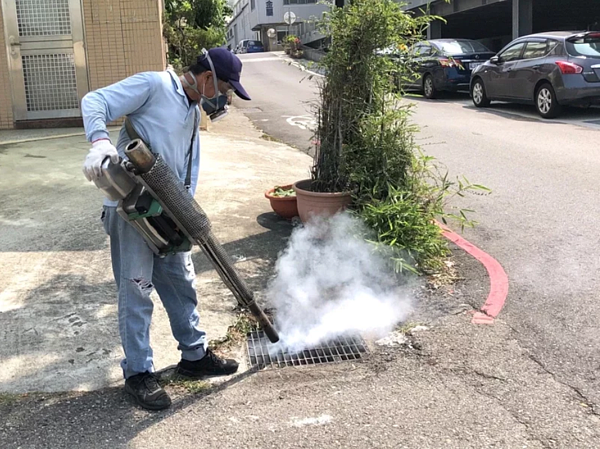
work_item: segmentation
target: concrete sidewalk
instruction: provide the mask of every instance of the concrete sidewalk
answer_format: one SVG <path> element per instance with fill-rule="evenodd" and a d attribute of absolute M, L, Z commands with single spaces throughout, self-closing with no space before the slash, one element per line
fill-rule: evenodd
<path fill-rule="evenodd" d="M 0 307 L 0 327 L 3 331 L 0 347 L 0 392 L 65 391 L 103 388 L 123 381 L 119 365 L 122 354 L 117 323 L 116 291 L 112 276 L 107 237 L 100 223 L 102 193 L 82 175 L 81 167 L 89 146 L 80 130 L 62 130 L 69 137 L 58 137 L 60 130 L 44 130 L 9 132 L 5 140 L 26 139 L 20 143 L 0 144 Z M 243 115 L 234 111 L 231 115 L 202 134 L 201 175 L 196 198 L 212 220 L 214 231 L 251 287 L 260 294 L 272 270 L 270 269 L 291 231 L 291 224 L 273 214 L 263 192 L 277 184 L 288 184 L 306 176 L 311 162 L 309 157 L 284 145 L 262 139 L 261 135 Z M 199 249 L 194 247 L 194 256 L 202 324 L 210 339 L 222 338 L 234 318 L 235 300 Z M 179 361 L 179 356 L 166 313 L 155 293 L 155 306 L 151 337 L 157 370 Z"/>

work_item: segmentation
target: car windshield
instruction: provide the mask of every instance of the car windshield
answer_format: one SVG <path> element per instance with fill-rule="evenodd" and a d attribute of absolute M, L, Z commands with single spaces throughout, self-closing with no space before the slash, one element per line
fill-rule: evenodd
<path fill-rule="evenodd" d="M 491 52 L 489 49 L 479 42 L 475 41 L 455 40 L 457 41 L 450 41 L 436 42 L 436 45 L 440 47 L 443 53 L 448 54 L 461 54 L 483 52 Z"/>
<path fill-rule="evenodd" d="M 568 53 L 572 56 L 583 56 L 596 58 L 600 58 L 600 37 L 596 37 L 592 38 L 583 38 L 576 40 L 572 41 L 568 40 L 566 43 Z"/>

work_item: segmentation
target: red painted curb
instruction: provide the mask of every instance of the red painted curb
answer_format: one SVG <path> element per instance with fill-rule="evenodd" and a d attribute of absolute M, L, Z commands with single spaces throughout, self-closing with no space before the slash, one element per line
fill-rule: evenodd
<path fill-rule="evenodd" d="M 490 291 L 485 304 L 481 307 L 480 312 L 476 312 L 473 317 L 472 323 L 477 324 L 492 324 L 504 306 L 507 297 L 509 284 L 508 277 L 506 273 L 498 261 L 457 234 L 452 231 L 446 226 L 438 222 L 438 226 L 443 230 L 443 235 L 448 239 L 482 263 L 485 267 L 489 275 L 490 281 Z"/>

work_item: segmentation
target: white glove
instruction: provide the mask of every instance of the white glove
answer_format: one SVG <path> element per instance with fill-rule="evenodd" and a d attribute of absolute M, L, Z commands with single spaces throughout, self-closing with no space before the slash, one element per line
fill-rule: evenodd
<path fill-rule="evenodd" d="M 117 150 L 109 140 L 103 139 L 94 142 L 84 162 L 83 171 L 88 181 L 93 181 L 102 176 L 102 171 L 101 166 L 103 161 L 109 156 L 111 160 L 115 164 L 119 162 L 119 156 Z"/>

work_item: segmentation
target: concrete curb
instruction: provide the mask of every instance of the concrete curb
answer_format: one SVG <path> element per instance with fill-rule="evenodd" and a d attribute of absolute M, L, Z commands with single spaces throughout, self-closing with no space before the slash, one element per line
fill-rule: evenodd
<path fill-rule="evenodd" d="M 485 303 L 474 315 L 472 319 L 472 324 L 493 324 L 495 319 L 499 314 L 504 306 L 508 294 L 509 286 L 508 276 L 503 268 L 497 260 L 451 230 L 446 226 L 438 222 L 438 226 L 443 230 L 443 235 L 463 250 L 483 264 L 487 271 L 490 279 L 490 290 Z"/>
<path fill-rule="evenodd" d="M 46 135 L 42 135 L 34 137 L 29 137 L 19 138 L 8 140 L 0 140 L 0 147 L 3 146 L 12 145 L 40 141 L 73 137 L 84 136 L 86 135 L 83 128 L 78 132 L 68 132 L 57 134 Z M 107 128 L 109 132 L 117 132 L 120 128 L 120 126 L 112 126 Z M 28 131 L 39 131 L 37 130 L 22 130 L 23 134 L 28 134 Z M 1 138 L 2 133 L 1 131 L 0 136 Z"/>
<path fill-rule="evenodd" d="M 0 142 L 0 146 L 12 145 L 17 144 L 32 142 L 46 140 L 55 139 L 66 138 L 70 137 L 85 136 L 85 131 L 80 133 L 76 133 L 62 134 L 47 136 L 42 136 L 34 138 L 17 139 L 13 140 L 3 141 Z"/>

